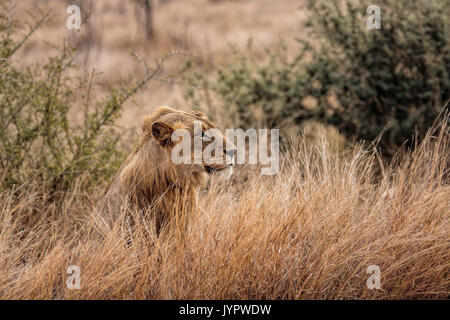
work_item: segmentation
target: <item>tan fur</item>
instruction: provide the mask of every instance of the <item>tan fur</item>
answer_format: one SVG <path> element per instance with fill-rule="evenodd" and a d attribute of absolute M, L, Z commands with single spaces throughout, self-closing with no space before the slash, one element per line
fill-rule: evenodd
<path fill-rule="evenodd" d="M 168 222 L 175 212 L 188 212 L 195 208 L 198 188 L 205 184 L 208 175 L 201 165 L 174 164 L 171 159 L 170 152 L 173 146 L 169 140 L 155 138 L 152 128 L 156 122 L 163 124 L 159 127 L 162 131 L 165 126 L 175 129 L 183 128 L 189 130 L 193 133 L 193 126 L 194 120 L 200 120 L 204 129 L 214 128 L 214 124 L 208 120 L 204 114 L 198 111 L 190 113 L 179 111 L 166 107 L 160 107 L 152 114 L 144 118 L 142 129 L 143 133 L 139 143 L 121 167 L 109 187 L 106 195 L 107 203 L 102 206 L 107 207 L 109 211 L 113 211 L 111 218 L 116 221 L 120 206 L 125 201 L 135 209 L 139 209 L 144 214 L 149 214 L 155 223 L 157 234 L 163 225 Z M 235 147 L 224 138 L 225 145 Z"/>

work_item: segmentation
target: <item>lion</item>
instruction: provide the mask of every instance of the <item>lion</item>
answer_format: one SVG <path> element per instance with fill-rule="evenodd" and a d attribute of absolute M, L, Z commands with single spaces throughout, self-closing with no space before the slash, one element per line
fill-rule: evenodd
<path fill-rule="evenodd" d="M 142 128 L 142 135 L 138 144 L 122 165 L 110 184 L 107 188 L 103 209 L 108 208 L 107 213 L 110 223 L 116 221 L 121 206 L 125 203 L 145 215 L 149 215 L 153 220 L 157 236 L 162 229 L 176 212 L 188 212 L 196 209 L 198 190 L 204 186 L 209 176 L 218 175 L 223 178 L 229 178 L 232 173 L 236 148 L 232 142 L 228 141 L 203 112 L 199 111 L 186 112 L 173 109 L 169 107 L 159 107 L 151 114 L 144 118 Z M 174 141 L 172 135 L 181 129 L 189 133 L 192 162 L 176 164 L 173 160 L 172 150 L 181 142 Z M 201 135 L 204 136 L 206 131 L 214 133 L 214 141 L 206 141 L 212 139 L 202 139 L 200 144 L 201 150 L 201 162 L 194 161 L 193 157 L 195 153 L 194 146 L 195 133 L 194 124 L 201 125 Z M 212 152 L 213 162 L 204 152 L 209 144 L 224 146 L 219 154 Z"/>

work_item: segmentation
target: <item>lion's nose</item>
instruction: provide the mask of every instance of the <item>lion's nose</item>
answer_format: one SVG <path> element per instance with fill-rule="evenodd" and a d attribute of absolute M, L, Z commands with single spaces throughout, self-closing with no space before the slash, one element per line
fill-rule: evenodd
<path fill-rule="evenodd" d="M 224 149 L 224 151 L 225 155 L 230 157 L 231 159 L 234 158 L 236 151 L 236 149 Z"/>

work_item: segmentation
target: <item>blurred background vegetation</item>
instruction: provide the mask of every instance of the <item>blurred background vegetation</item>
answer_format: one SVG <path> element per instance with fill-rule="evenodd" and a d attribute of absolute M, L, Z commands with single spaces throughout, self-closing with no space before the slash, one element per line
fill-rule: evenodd
<path fill-rule="evenodd" d="M 348 144 L 358 141 L 374 142 L 386 159 L 391 158 L 400 146 L 411 142 L 414 135 L 420 138 L 444 110 L 450 96 L 450 61 L 449 6 L 447 0 L 425 1 L 387 0 L 374 3 L 360 0 L 312 1 L 181 1 L 145 1 L 125 0 L 103 1 L 3 1 L 0 10 L 0 141 L 1 188 L 13 188 L 30 181 L 56 194 L 74 188 L 77 183 L 87 187 L 102 186 L 116 170 L 136 140 L 125 134 L 139 124 L 141 117 L 159 105 L 168 105 L 186 110 L 199 107 L 223 127 L 280 128 L 285 136 L 300 134 L 313 123 L 320 123 L 343 134 Z M 68 16 L 65 12 L 67 4 L 79 4 L 84 18 L 81 31 L 67 30 L 65 22 Z M 381 9 L 381 30 L 369 30 L 366 25 L 367 7 L 376 3 Z M 182 57 L 168 61 L 162 58 L 176 54 Z"/>
<path fill-rule="evenodd" d="M 302 46 L 291 59 L 287 48 L 282 44 L 275 50 L 267 51 L 267 63 L 258 63 L 241 51 L 234 50 L 235 61 L 218 68 L 214 77 L 207 76 L 196 68 L 189 79 L 194 83 L 200 79 L 205 90 L 189 88 L 186 93 L 187 98 L 202 106 L 212 95 L 216 98 L 207 111 L 232 120 L 232 124 L 247 127 L 278 127 L 295 126 L 299 132 L 308 121 L 314 120 L 333 126 L 350 141 L 363 140 L 367 142 L 375 141 L 384 155 L 389 158 L 407 141 L 412 142 L 415 135 L 421 138 L 443 110 L 450 96 L 450 35 L 448 25 L 450 14 L 448 1 L 380 1 L 382 29 L 370 30 L 366 25 L 368 1 L 308 1 L 307 8 L 310 14 L 305 24 L 309 31 L 309 37 L 297 39 Z"/>

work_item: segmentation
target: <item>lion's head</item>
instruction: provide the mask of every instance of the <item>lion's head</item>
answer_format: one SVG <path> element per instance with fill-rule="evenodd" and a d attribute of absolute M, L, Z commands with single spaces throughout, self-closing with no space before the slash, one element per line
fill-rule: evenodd
<path fill-rule="evenodd" d="M 155 222 L 157 235 L 165 221 L 169 221 L 171 216 L 177 212 L 188 212 L 196 206 L 197 188 L 205 184 L 207 176 L 213 175 L 222 178 L 231 176 L 236 147 L 226 139 L 210 120 L 200 111 L 186 112 L 180 111 L 165 107 L 160 107 L 153 113 L 145 118 L 143 124 L 143 134 L 139 143 L 119 170 L 117 174 L 108 187 L 103 208 L 112 208 L 104 217 L 111 216 L 114 222 L 124 203 L 128 203 L 133 206 L 143 210 L 145 218 L 149 213 Z M 177 152 L 184 148 L 183 157 L 177 157 Z"/>
<path fill-rule="evenodd" d="M 150 139 L 154 139 L 175 164 L 182 170 L 191 174 L 197 174 L 217 175 L 228 178 L 232 173 L 236 148 L 207 117 L 203 112 L 197 111 L 187 112 L 175 110 L 167 107 L 160 107 L 153 114 L 148 116 L 144 119 L 143 128 L 144 135 Z"/>

